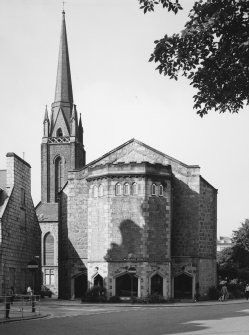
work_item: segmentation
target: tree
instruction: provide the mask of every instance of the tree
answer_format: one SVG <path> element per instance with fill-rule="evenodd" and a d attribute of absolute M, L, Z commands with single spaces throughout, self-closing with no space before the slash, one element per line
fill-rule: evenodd
<path fill-rule="evenodd" d="M 185 23 L 185 28 L 180 34 L 166 35 L 159 40 L 155 41 L 156 46 L 149 60 L 159 64 L 156 69 L 162 74 L 176 80 L 178 79 L 179 74 L 188 78 L 191 84 L 197 92 L 194 96 L 194 108 L 197 109 L 197 113 L 202 117 L 211 110 L 218 111 L 221 113 L 228 111 L 232 113 L 237 113 L 243 107 L 244 103 L 249 104 L 249 0 L 201 0 L 196 2 L 189 14 L 189 20 Z M 160 4 L 167 8 L 175 13 L 182 9 L 177 0 L 175 2 L 168 0 L 139 0 L 141 7 L 145 12 L 154 10 L 154 6 Z"/>
<path fill-rule="evenodd" d="M 240 269 L 241 268 L 248 268 L 249 270 L 249 219 L 246 219 L 245 221 L 238 230 L 233 232 L 233 240 L 232 238 L 233 246 L 233 257 L 234 261 L 238 263 Z"/>
<path fill-rule="evenodd" d="M 177 0 L 174 2 L 171 0 L 139 0 L 139 2 L 141 6 L 140 8 L 144 10 L 144 13 L 152 11 L 154 11 L 154 6 L 159 4 L 160 3 L 162 4 L 163 8 L 168 8 L 168 11 L 172 11 L 176 14 L 178 11 L 179 10 L 183 9 Z"/>
<path fill-rule="evenodd" d="M 245 219 L 244 223 L 242 223 L 240 228 L 236 231 L 233 232 L 232 247 L 224 249 L 217 254 L 218 274 L 223 279 L 227 278 L 229 281 L 233 279 L 239 279 L 240 282 L 249 281 L 249 219 Z"/>
<path fill-rule="evenodd" d="M 238 274 L 237 265 L 234 261 L 233 256 L 233 249 L 232 247 L 228 247 L 218 252 L 217 256 L 218 274 L 222 279 L 226 279 L 231 280 L 238 277 Z"/>

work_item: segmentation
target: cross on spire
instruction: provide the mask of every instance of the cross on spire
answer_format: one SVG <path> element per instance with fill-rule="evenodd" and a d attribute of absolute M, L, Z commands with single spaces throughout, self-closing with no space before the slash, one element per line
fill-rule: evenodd
<path fill-rule="evenodd" d="M 64 8 L 64 6 L 66 2 L 64 1 L 62 1 L 63 9 L 63 11 L 61 12 L 65 13 Z"/>

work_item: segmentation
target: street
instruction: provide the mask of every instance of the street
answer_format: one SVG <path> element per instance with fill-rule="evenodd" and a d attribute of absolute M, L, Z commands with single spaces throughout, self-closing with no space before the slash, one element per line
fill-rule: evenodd
<path fill-rule="evenodd" d="M 42 314 L 50 314 L 46 318 L 2 324 L 0 326 L 0 334 L 7 335 L 45 335 L 55 334 L 76 335 L 80 334 L 91 335 L 112 335 L 139 334 L 148 335 L 183 334 L 187 335 L 194 334 L 198 335 L 201 334 L 249 334 L 249 302 L 234 303 L 204 304 L 199 303 L 182 305 L 166 306 L 141 305 L 141 306 L 105 304 L 97 305 L 83 305 L 76 303 L 61 303 L 46 300 L 41 302 L 41 310 Z"/>

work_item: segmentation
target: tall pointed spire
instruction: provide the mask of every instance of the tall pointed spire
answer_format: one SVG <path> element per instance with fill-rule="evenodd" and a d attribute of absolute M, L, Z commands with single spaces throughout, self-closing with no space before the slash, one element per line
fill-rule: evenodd
<path fill-rule="evenodd" d="M 56 85 L 55 94 L 55 98 L 54 102 L 56 103 L 60 102 L 61 103 L 70 103 L 71 107 L 73 104 L 73 97 L 70 67 L 67 37 L 65 18 L 65 13 L 63 9 L 62 14 L 62 20 L 61 31 L 60 42 L 59 55 L 57 73 Z"/>

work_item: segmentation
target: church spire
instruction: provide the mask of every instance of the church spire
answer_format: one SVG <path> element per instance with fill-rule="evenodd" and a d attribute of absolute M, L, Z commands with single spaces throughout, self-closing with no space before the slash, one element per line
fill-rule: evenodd
<path fill-rule="evenodd" d="M 66 28 L 65 17 L 65 12 L 63 8 L 62 15 L 62 20 L 61 31 L 60 42 L 59 55 L 57 73 L 56 85 L 55 94 L 55 98 L 54 103 L 69 103 L 72 108 L 73 102 L 73 96 L 71 78 L 70 66 L 69 57 Z"/>

